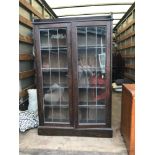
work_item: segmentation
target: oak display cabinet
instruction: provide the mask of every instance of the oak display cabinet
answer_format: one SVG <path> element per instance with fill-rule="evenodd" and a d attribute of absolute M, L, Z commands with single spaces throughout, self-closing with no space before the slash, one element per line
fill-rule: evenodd
<path fill-rule="evenodd" d="M 72 18 L 63 18 L 51 20 L 43 20 L 37 19 L 33 21 L 34 29 L 35 54 L 37 77 L 38 107 L 39 119 L 38 135 L 57 135 L 80 136 L 112 137 L 111 118 L 111 52 L 112 20 L 112 16 L 106 16 L 104 17 L 94 17 Z"/>

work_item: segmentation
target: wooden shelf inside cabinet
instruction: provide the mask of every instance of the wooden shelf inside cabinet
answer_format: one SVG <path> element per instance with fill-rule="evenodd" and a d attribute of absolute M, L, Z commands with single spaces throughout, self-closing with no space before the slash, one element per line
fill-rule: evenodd
<path fill-rule="evenodd" d="M 65 46 L 58 46 L 60 47 L 56 46 L 51 46 L 53 47 L 47 46 L 41 46 L 40 49 L 42 52 L 49 52 L 50 50 L 50 53 L 56 53 L 55 50 L 56 52 L 59 48 L 59 52 L 61 49 L 63 52 L 63 50 L 67 51 L 67 47 Z M 65 51 L 65 53 L 66 53 L 66 52 Z"/>
<path fill-rule="evenodd" d="M 106 101 L 107 99 L 105 95 L 103 96 L 101 97 L 103 98 L 98 99 L 100 98 L 94 98 L 94 100 L 90 100 L 86 101 L 87 100 L 81 100 L 79 101 L 79 105 L 77 106 L 82 107 L 89 107 L 87 106 L 93 107 L 97 106 L 101 108 L 107 108 L 106 105 Z"/>
<path fill-rule="evenodd" d="M 99 86 L 101 85 L 95 86 L 87 85 L 89 86 L 85 85 L 87 86 L 83 85 L 82 86 L 78 86 L 79 89 L 106 89 L 106 87 L 104 86 Z"/>
<path fill-rule="evenodd" d="M 70 88 L 66 85 L 68 84 L 63 84 L 59 83 L 61 84 L 58 83 L 60 87 L 60 89 L 67 89 Z M 47 85 L 44 85 L 43 88 L 48 89 L 50 89 L 52 87 L 53 89 L 52 85 L 53 87 L 53 84 L 49 85 L 51 84 Z"/>
<path fill-rule="evenodd" d="M 68 72 L 68 68 L 42 68 L 42 71 L 45 72 Z"/>
<path fill-rule="evenodd" d="M 112 26 L 111 16 L 103 16 L 99 17 L 66 18 L 53 20 L 33 20 L 36 44 L 36 63 L 37 69 L 38 107 L 39 121 L 38 134 L 43 135 L 81 136 L 98 137 L 112 137 L 111 118 L 111 64 Z"/>
<path fill-rule="evenodd" d="M 60 108 L 60 106 L 58 102 L 45 102 L 45 106 L 48 107 L 55 107 Z M 68 108 L 69 106 L 68 107 L 67 102 L 62 101 L 61 103 L 61 107 Z"/>
<path fill-rule="evenodd" d="M 89 105 L 89 107 L 93 108 L 97 108 L 95 107 L 100 108 L 106 108 L 106 105 L 96 105 L 96 102 L 88 102 L 90 104 L 88 105 L 87 102 L 83 102 L 84 103 L 86 104 L 81 105 L 80 103 L 79 107 L 83 107 L 87 108 Z"/>
<path fill-rule="evenodd" d="M 106 48 L 105 44 L 104 46 L 96 46 L 90 45 L 92 46 L 88 45 L 90 46 L 83 45 L 79 45 L 78 48 L 78 49 L 85 50 L 86 48 L 89 49 L 97 49 Z"/>

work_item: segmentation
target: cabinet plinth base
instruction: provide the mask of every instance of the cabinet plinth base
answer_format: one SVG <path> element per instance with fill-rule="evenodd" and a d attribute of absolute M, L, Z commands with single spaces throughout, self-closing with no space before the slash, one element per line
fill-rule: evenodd
<path fill-rule="evenodd" d="M 44 126 L 39 126 L 38 129 L 38 135 L 56 136 L 75 136 L 92 137 L 97 137 L 112 138 L 113 133 L 112 128 L 98 128 L 94 129 L 90 128 L 76 128 L 76 129 L 71 127 L 63 128 L 54 127 Z"/>

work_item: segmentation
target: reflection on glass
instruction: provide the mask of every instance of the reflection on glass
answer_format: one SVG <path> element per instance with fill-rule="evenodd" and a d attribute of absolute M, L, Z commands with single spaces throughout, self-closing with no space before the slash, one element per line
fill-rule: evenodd
<path fill-rule="evenodd" d="M 67 107 L 62 107 L 61 110 L 61 121 L 64 122 L 69 122 L 69 111 L 68 107 L 66 108 Z"/>
<path fill-rule="evenodd" d="M 59 74 L 60 73 L 56 72 L 51 71 L 51 75 L 50 76 L 51 80 L 50 85 L 54 85 L 55 83 L 58 84 L 59 82 L 59 77 L 58 79 L 59 75 Z"/>
<path fill-rule="evenodd" d="M 99 88 L 97 89 L 96 100 L 99 101 L 105 99 L 106 96 L 105 89 Z"/>
<path fill-rule="evenodd" d="M 81 107 L 83 108 L 79 108 L 78 115 L 78 119 L 80 123 L 87 123 L 87 118 L 88 112 L 86 107 Z"/>
<path fill-rule="evenodd" d="M 66 47 L 66 29 L 58 29 L 58 34 L 57 38 L 59 39 L 59 46 L 62 47 Z"/>
<path fill-rule="evenodd" d="M 104 99 L 97 101 L 97 105 L 103 105 L 101 106 L 106 105 L 106 100 Z"/>
<path fill-rule="evenodd" d="M 53 30 L 49 30 L 49 37 L 50 43 L 50 47 L 57 47 L 58 46 L 58 42 L 57 37 L 58 39 L 58 34 L 57 29 L 51 29 Z"/>
<path fill-rule="evenodd" d="M 106 113 L 105 109 L 101 108 L 97 108 L 97 123 L 105 123 L 106 121 Z"/>
<path fill-rule="evenodd" d="M 104 107 L 106 104 L 106 88 L 105 90 L 106 82 L 106 66 L 105 68 L 106 62 L 106 27 L 104 26 L 97 26 L 91 27 L 93 26 L 89 27 L 78 27 L 77 30 L 77 42 L 78 48 L 77 46 L 78 56 L 78 77 L 79 99 L 79 108 L 78 112 L 79 123 L 96 123 L 94 124 L 101 123 L 105 123 L 105 114 Z"/>
<path fill-rule="evenodd" d="M 51 50 L 50 53 L 50 67 L 53 68 L 59 68 L 59 61 L 58 57 L 59 59 L 58 53 L 58 49 L 53 49 L 55 50 Z"/>
<path fill-rule="evenodd" d="M 52 110 L 53 110 L 52 117 L 52 121 L 55 122 L 60 122 L 61 120 L 61 114 L 60 107 L 53 107 Z"/>
<path fill-rule="evenodd" d="M 64 89 L 61 100 L 61 104 L 68 104 L 69 100 L 69 98 L 68 94 L 68 92 L 69 94 L 68 89 Z"/>
<path fill-rule="evenodd" d="M 50 80 L 50 72 L 43 72 L 43 85 L 46 86 L 50 85 L 51 81 Z"/>
<path fill-rule="evenodd" d="M 60 83 L 59 84 L 64 87 L 67 87 L 68 83 L 68 73 L 66 72 L 60 72 Z"/>
<path fill-rule="evenodd" d="M 66 107 L 62 106 L 45 106 L 45 110 L 44 108 L 45 112 L 44 111 L 45 115 L 45 122 L 69 122 L 69 109 L 66 105 Z"/>
<path fill-rule="evenodd" d="M 42 68 L 49 68 L 50 67 L 49 62 L 49 52 L 47 50 L 46 52 L 42 51 Z"/>
<path fill-rule="evenodd" d="M 96 58 L 97 60 L 96 50 L 98 50 L 94 47 L 95 48 L 87 48 L 87 63 L 88 67 L 95 68 L 96 66 L 96 60 L 97 62 Z"/>
<path fill-rule="evenodd" d="M 96 107 L 89 106 L 88 111 L 88 123 L 96 123 L 96 114 L 97 110 L 96 112 Z"/>
<path fill-rule="evenodd" d="M 106 27 L 97 27 L 97 46 L 105 46 L 106 44 Z"/>
<path fill-rule="evenodd" d="M 57 84 L 56 83 L 52 85 L 48 91 L 44 94 L 44 98 L 45 102 L 53 102 L 58 103 L 62 100 L 63 92 L 64 94 L 64 89 L 60 89 L 62 88 Z"/>
<path fill-rule="evenodd" d="M 44 107 L 45 121 L 47 122 L 52 121 L 52 107 L 48 106 L 46 106 Z"/>
<path fill-rule="evenodd" d="M 91 102 L 89 103 L 94 102 L 95 104 L 96 100 L 96 88 L 91 88 L 89 89 L 88 90 L 88 102 Z"/>
<path fill-rule="evenodd" d="M 80 124 L 85 123 L 85 124 L 89 123 L 89 124 L 93 123 L 97 124 L 98 123 L 105 123 L 106 121 L 106 113 L 105 108 L 101 107 L 102 106 L 98 107 L 94 106 L 90 105 L 91 106 L 83 106 L 79 107 L 78 114 L 78 119 Z"/>
<path fill-rule="evenodd" d="M 43 86 L 43 97 L 45 118 L 44 116 L 45 122 L 65 123 L 63 122 L 69 123 L 69 112 L 68 81 L 68 55 L 67 57 L 68 52 L 67 47 L 67 33 L 66 28 L 52 28 L 54 29 L 41 30 L 40 33 L 40 40 L 41 52 L 42 66 Z"/>
<path fill-rule="evenodd" d="M 78 41 L 77 39 L 78 42 L 78 46 L 86 46 L 86 27 L 78 27 L 77 29 Z"/>
<path fill-rule="evenodd" d="M 41 30 L 40 33 L 40 41 L 41 47 L 48 47 L 48 31 L 46 30 Z"/>
<path fill-rule="evenodd" d="M 60 66 L 58 67 L 63 68 L 67 68 L 68 67 L 67 60 L 68 60 L 67 57 L 67 49 L 59 49 L 59 58 Z"/>
<path fill-rule="evenodd" d="M 79 102 L 83 102 L 87 103 L 88 99 L 87 101 L 88 97 L 87 98 L 88 94 L 87 96 L 88 93 L 86 88 L 84 88 L 80 90 L 79 93 Z"/>
<path fill-rule="evenodd" d="M 87 46 L 96 46 L 96 27 L 87 27 Z"/>

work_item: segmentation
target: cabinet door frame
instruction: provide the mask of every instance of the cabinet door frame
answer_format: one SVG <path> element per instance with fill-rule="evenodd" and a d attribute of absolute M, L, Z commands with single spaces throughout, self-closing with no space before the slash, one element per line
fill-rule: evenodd
<path fill-rule="evenodd" d="M 111 39 L 112 29 L 111 31 L 112 25 L 111 21 L 89 21 L 83 22 L 77 21 L 79 22 L 73 22 L 72 25 L 72 49 L 73 53 L 72 56 L 73 74 L 73 80 L 74 82 L 73 87 L 73 91 L 74 99 L 73 97 L 74 108 L 75 128 L 94 128 L 100 127 L 98 128 L 105 127 L 111 127 L 111 41 L 112 43 Z M 106 108 L 106 115 L 105 113 L 106 119 L 106 123 L 101 125 L 100 124 L 96 124 L 94 125 L 90 123 L 91 124 L 85 125 L 79 125 L 78 120 L 78 105 L 79 101 L 78 94 L 78 81 L 77 76 L 78 78 L 77 60 L 78 56 L 77 47 L 77 27 L 79 26 L 106 26 L 107 28 L 107 33 L 106 37 L 107 41 L 106 56 L 106 68 L 107 74 L 106 93 L 106 99 L 107 103 Z"/>
<path fill-rule="evenodd" d="M 74 110 L 73 106 L 72 81 L 72 60 L 71 41 L 71 24 L 69 23 L 61 23 L 57 24 L 48 24 L 34 25 L 34 30 L 35 54 L 35 60 L 37 76 L 37 89 L 38 105 L 39 123 L 40 126 L 45 126 L 43 125 L 50 126 L 64 126 L 73 127 L 74 125 Z M 41 58 L 40 41 L 40 29 L 51 29 L 54 28 L 66 28 L 67 32 L 67 49 L 68 55 L 67 53 L 68 65 L 68 86 L 69 104 L 69 123 L 53 123 L 55 122 L 48 123 L 44 122 L 44 114 L 43 95 L 43 77 L 41 69 L 42 67 L 41 62 L 42 62 Z"/>

